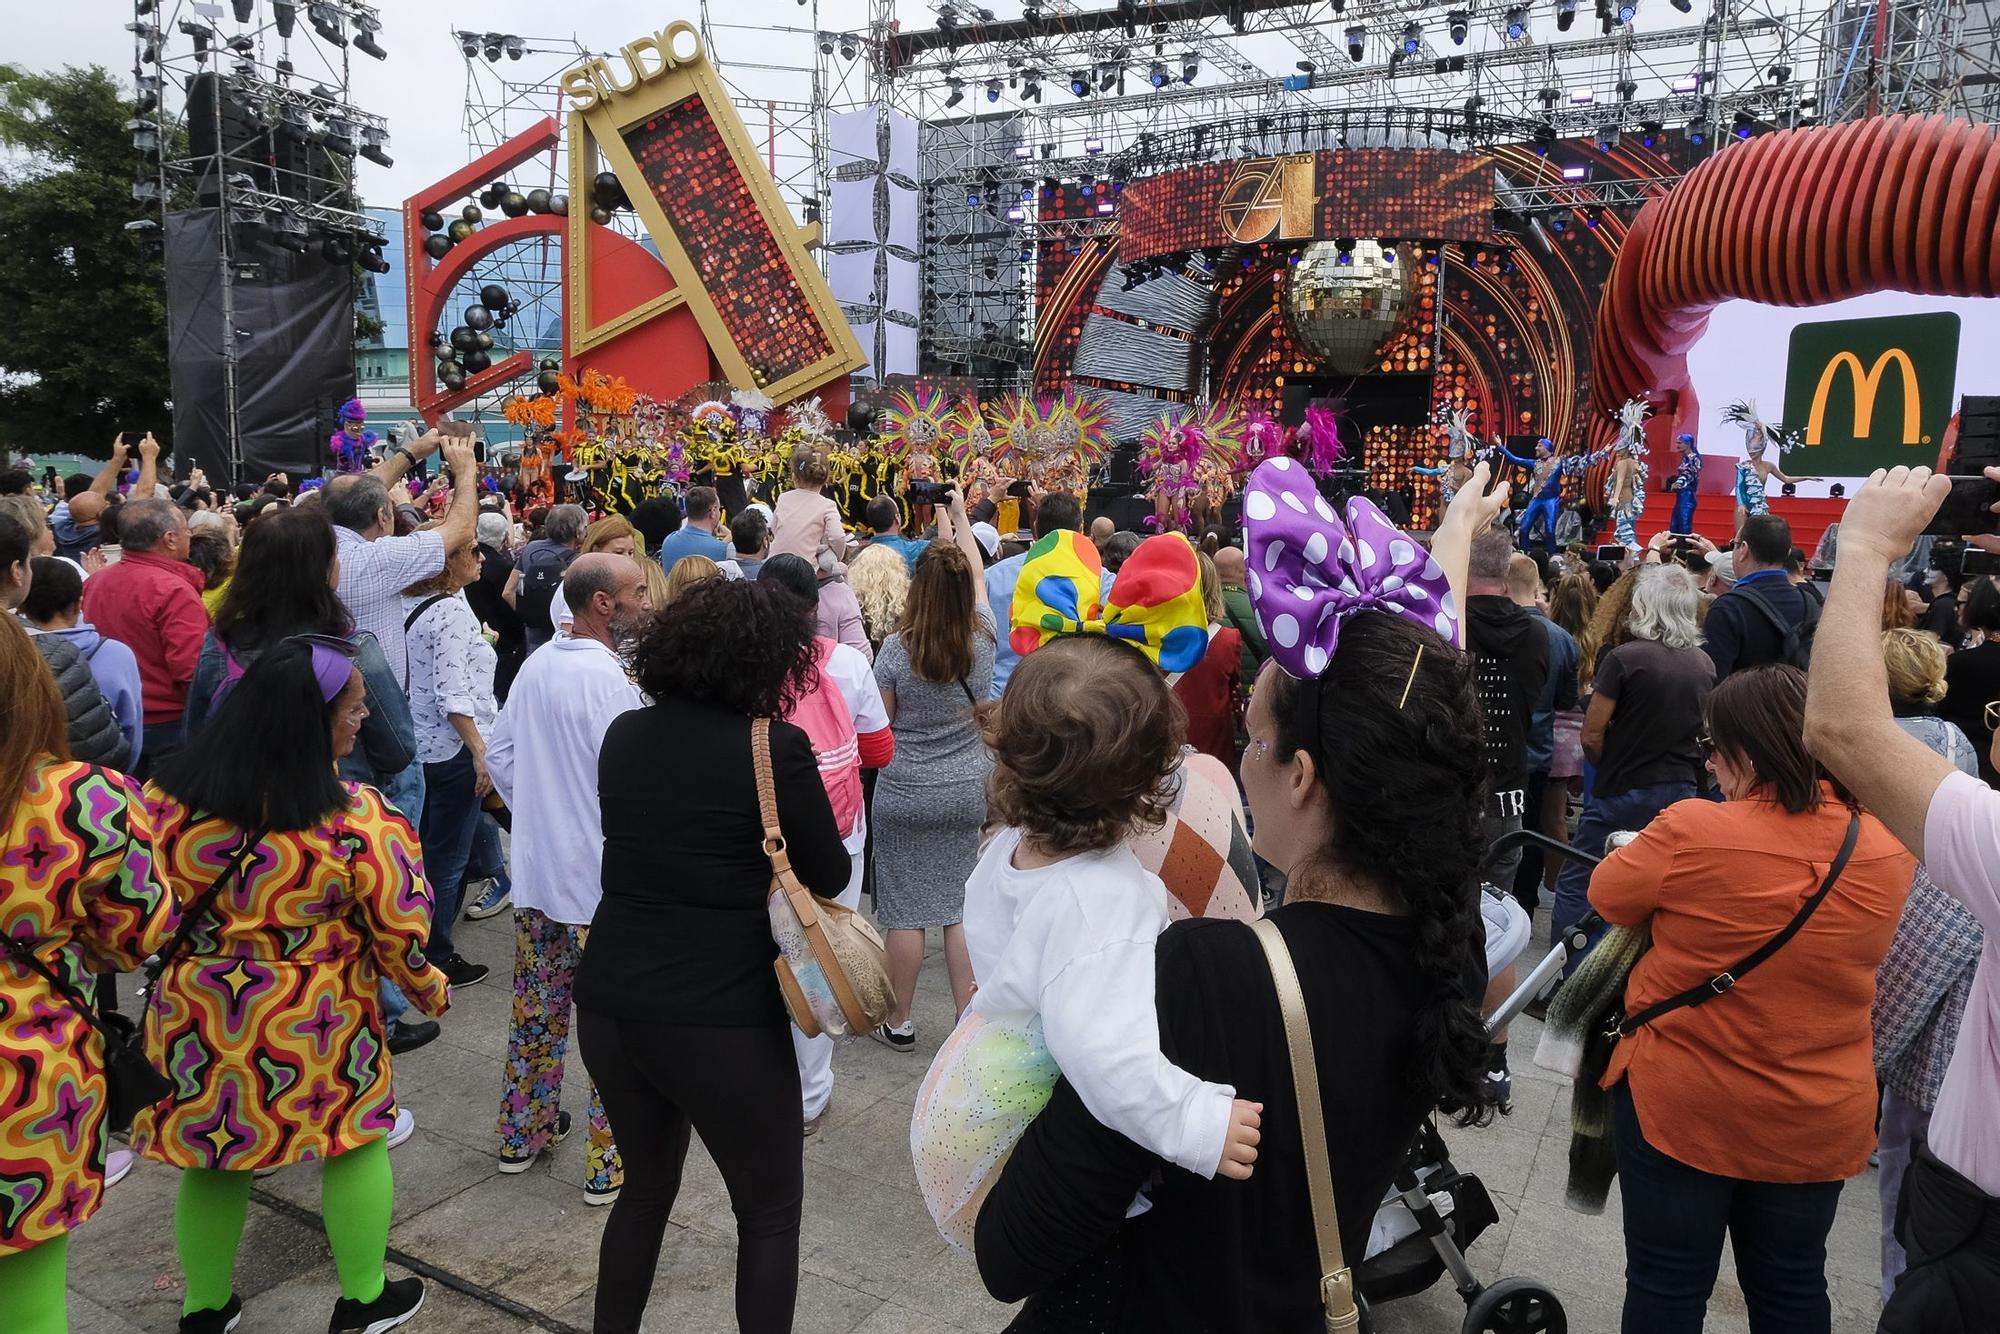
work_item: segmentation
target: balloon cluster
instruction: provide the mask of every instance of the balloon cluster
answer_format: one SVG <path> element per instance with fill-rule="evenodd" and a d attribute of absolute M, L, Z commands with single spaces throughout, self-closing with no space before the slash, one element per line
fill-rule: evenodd
<path fill-rule="evenodd" d="M 503 181 L 495 181 L 479 194 L 477 203 L 466 203 L 456 217 L 447 222 L 443 214 L 434 210 L 424 212 L 419 220 L 427 234 L 424 243 L 425 252 L 434 260 L 442 259 L 456 245 L 472 236 L 489 211 L 497 209 L 508 218 L 518 218 L 532 213 L 567 216 L 569 204 L 567 196 L 536 188 L 523 193 Z"/>
<path fill-rule="evenodd" d="M 621 209 L 630 210 L 633 206 L 623 184 L 614 172 L 606 171 L 597 174 L 593 179 L 592 192 L 593 206 L 590 211 L 591 220 L 600 225 L 609 225 L 613 213 Z"/>
<path fill-rule="evenodd" d="M 489 282 L 481 288 L 477 302 L 466 307 L 462 313 L 462 323 L 445 336 L 432 334 L 431 343 L 439 359 L 437 369 L 438 378 L 448 390 L 462 389 L 468 376 L 487 370 L 492 364 L 491 352 L 494 346 L 494 330 L 504 328 L 509 318 L 519 313 L 520 307 L 503 285 Z"/>

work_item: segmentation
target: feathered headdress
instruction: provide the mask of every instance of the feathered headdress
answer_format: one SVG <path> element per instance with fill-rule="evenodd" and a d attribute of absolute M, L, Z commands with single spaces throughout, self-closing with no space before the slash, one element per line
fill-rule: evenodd
<path fill-rule="evenodd" d="M 892 459 L 904 460 L 915 454 L 936 454 L 946 437 L 950 406 L 942 394 L 927 385 L 913 389 L 898 389 L 892 394 L 890 405 L 877 416 L 876 429 L 884 450 Z"/>
<path fill-rule="evenodd" d="M 1723 419 L 1740 426 L 1744 431 L 1746 451 L 1751 457 L 1761 457 L 1768 445 L 1776 445 L 1781 453 L 1794 447 L 1799 443 L 1795 433 L 1787 433 L 1780 424 L 1765 423 L 1760 417 L 1754 400 L 1742 400 L 1728 406 L 1723 413 Z"/>
<path fill-rule="evenodd" d="M 1141 447 L 1137 462 L 1137 470 L 1150 477 L 1164 468 L 1178 468 L 1181 484 L 1192 490 L 1194 470 L 1210 448 L 1210 440 L 1201 417 L 1183 408 L 1173 408 L 1162 413 L 1141 436 Z"/>
<path fill-rule="evenodd" d="M 1620 422 L 1620 433 L 1617 445 L 1618 451 L 1634 456 L 1645 454 L 1644 423 L 1652 411 L 1650 403 L 1643 399 L 1633 398 L 1622 404 L 1615 414 Z"/>
<path fill-rule="evenodd" d="M 1304 446 L 1305 462 L 1310 469 L 1317 473 L 1331 470 L 1341 459 L 1343 451 L 1339 435 L 1339 415 L 1332 410 L 1317 404 L 1306 408 L 1304 423 L 1298 429 L 1295 439 Z"/>
<path fill-rule="evenodd" d="M 1471 407 L 1441 410 L 1437 419 L 1447 430 L 1447 457 L 1451 460 L 1467 459 L 1473 451 L 1469 424 L 1472 414 Z"/>
<path fill-rule="evenodd" d="M 807 396 L 792 403 L 783 414 L 783 433 L 788 434 L 795 432 L 806 440 L 814 442 L 830 442 L 834 433 L 833 425 L 818 397 Z"/>
<path fill-rule="evenodd" d="M 1240 471 L 1253 471 L 1262 461 L 1282 455 L 1284 445 L 1284 431 L 1281 425 L 1260 406 L 1254 406 L 1245 412 L 1239 432 Z"/>
<path fill-rule="evenodd" d="M 768 433 L 774 406 L 770 396 L 761 389 L 734 389 L 730 395 L 730 403 L 735 413 L 740 434 L 749 437 L 764 436 Z"/>
<path fill-rule="evenodd" d="M 1085 466 L 1095 466 L 1109 450 L 1110 409 L 1106 399 L 1072 386 L 1067 388 L 1043 413 L 1056 451 L 1072 453 Z"/>
<path fill-rule="evenodd" d="M 1007 447 L 1004 437 L 996 439 L 976 397 L 968 396 L 952 406 L 944 418 L 945 448 L 962 472 L 978 460 L 996 461 L 1005 456 Z"/>

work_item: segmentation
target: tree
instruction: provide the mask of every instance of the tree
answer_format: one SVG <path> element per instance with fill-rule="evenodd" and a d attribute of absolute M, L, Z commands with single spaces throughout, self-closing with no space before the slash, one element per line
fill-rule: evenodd
<path fill-rule="evenodd" d="M 0 448 L 37 453 L 58 450 L 105 454 L 116 431 L 153 431 L 164 440 L 171 432 L 163 264 L 125 224 L 146 214 L 130 193 L 139 159 L 125 125 L 133 114 L 112 76 L 98 65 L 38 74 L 0 63 L 0 144 L 16 161 L 0 168 L 0 306 L 10 328 L 0 342 Z"/>

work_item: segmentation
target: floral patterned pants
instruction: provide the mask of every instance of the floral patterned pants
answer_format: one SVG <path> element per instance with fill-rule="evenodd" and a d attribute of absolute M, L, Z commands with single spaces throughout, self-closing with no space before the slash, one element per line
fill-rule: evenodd
<path fill-rule="evenodd" d="M 503 1158 L 530 1158 L 550 1147 L 556 1130 L 571 1021 L 574 978 L 590 930 L 586 927 L 555 922 L 534 908 L 513 911 L 516 939 L 513 1006 L 498 1127 Z M 602 1191 L 622 1186 L 623 1169 L 594 1080 L 588 1083 L 587 1189 Z"/>

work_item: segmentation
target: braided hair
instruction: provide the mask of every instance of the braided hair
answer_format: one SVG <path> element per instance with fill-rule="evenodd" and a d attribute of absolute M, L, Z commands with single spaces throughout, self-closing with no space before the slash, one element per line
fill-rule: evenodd
<path fill-rule="evenodd" d="M 1431 1102 L 1456 1109 L 1462 1124 L 1488 1120 L 1496 1103 L 1480 1083 L 1489 1048 L 1480 1008 L 1486 981 L 1477 872 L 1483 849 L 1483 818 L 1487 793 L 1481 717 L 1474 690 L 1472 660 L 1432 631 L 1399 617 L 1364 613 L 1347 621 L 1333 659 L 1317 681 L 1298 682 L 1282 673 L 1271 674 L 1280 761 L 1307 749 L 1332 807 L 1331 839 L 1316 859 L 1346 878 L 1373 886 L 1402 902 L 1414 927 L 1416 961 L 1428 980 L 1428 995 L 1418 1012 L 1410 1076 Z M 1305 736 L 1298 696 L 1303 689 L 1318 692 L 1318 734 Z"/>

